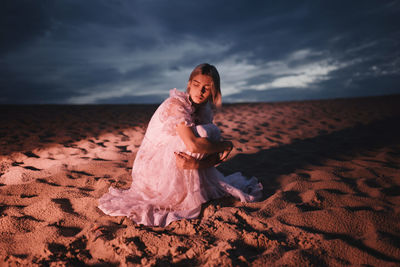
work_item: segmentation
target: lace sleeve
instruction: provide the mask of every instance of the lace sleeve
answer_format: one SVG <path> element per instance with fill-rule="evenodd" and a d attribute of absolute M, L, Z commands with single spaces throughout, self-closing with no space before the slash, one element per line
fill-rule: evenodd
<path fill-rule="evenodd" d="M 186 126 L 191 127 L 195 125 L 192 118 L 192 109 L 190 103 L 187 103 L 181 99 L 173 97 L 169 97 L 163 104 L 163 106 L 160 112 L 159 118 L 163 126 L 162 130 L 171 135 L 176 135 L 176 126 L 179 124 L 184 123 Z"/>

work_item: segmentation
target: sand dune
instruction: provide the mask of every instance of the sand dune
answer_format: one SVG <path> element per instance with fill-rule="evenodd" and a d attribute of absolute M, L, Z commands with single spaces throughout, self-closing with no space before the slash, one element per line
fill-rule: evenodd
<path fill-rule="evenodd" d="M 353 265 L 400 266 L 400 96 L 276 103 L 226 104 L 214 119 L 226 138 L 233 140 L 235 146 L 229 160 L 218 167 L 225 175 L 237 171 L 258 177 L 264 188 L 264 200 L 256 203 L 242 203 L 232 198 L 217 199 L 205 204 L 199 219 L 175 221 L 166 228 L 140 226 L 123 217 L 107 217 L 97 207 L 97 200 L 110 186 L 128 188 L 131 181 L 130 170 L 148 122 L 157 106 L 145 105 L 53 106 L 0 106 L 0 265 L 41 265 L 48 266 L 77 265 L 124 266 L 139 265 L 278 266 L 332 266 Z"/>

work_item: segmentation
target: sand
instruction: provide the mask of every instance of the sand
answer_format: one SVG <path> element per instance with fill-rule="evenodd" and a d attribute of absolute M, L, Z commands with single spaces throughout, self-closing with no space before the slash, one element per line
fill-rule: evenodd
<path fill-rule="evenodd" d="M 164 228 L 137 225 L 125 217 L 111 217 L 104 214 L 97 208 L 97 199 L 108 190 L 109 186 L 128 188 L 131 182 L 130 171 L 148 122 L 156 107 L 151 105 L 37 106 L 0 106 L 0 265 L 19 266 L 69 266 L 84 265 L 107 266 L 167 266 L 171 265 L 186 266 L 332 266 L 353 265 L 400 266 L 400 96 L 273 103 L 258 103 L 225 105 L 214 119 L 225 137 L 232 140 L 235 147 L 228 160 L 217 168 L 226 174 L 241 170 L 247 176 L 256 176 L 264 186 L 264 199 L 256 203 L 244 203 L 229 197 L 205 203 L 199 219 L 177 221 Z"/>

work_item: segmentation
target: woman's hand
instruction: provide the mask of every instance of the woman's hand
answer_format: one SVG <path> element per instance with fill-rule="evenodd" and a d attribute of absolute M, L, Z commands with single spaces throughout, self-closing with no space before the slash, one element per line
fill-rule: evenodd
<path fill-rule="evenodd" d="M 204 159 L 200 160 L 197 159 L 183 152 L 174 152 L 176 159 L 176 163 L 179 169 L 199 169 L 211 167 L 217 165 L 222 162 L 226 160 L 228 157 L 233 148 L 233 143 L 230 141 L 223 141 L 221 142 L 225 150 L 221 153 L 215 153 L 210 155 Z"/>
<path fill-rule="evenodd" d="M 176 163 L 179 169 L 198 169 L 200 164 L 199 165 L 199 161 L 195 158 L 183 152 L 174 152 L 176 159 Z"/>
<path fill-rule="evenodd" d="M 228 157 L 233 148 L 233 143 L 230 141 L 223 141 L 224 149 L 224 151 L 223 151 L 221 156 L 220 159 L 221 162 L 225 161 Z"/>
<path fill-rule="evenodd" d="M 183 169 L 202 169 L 212 167 L 222 162 L 220 158 L 220 157 L 219 153 L 215 153 L 210 155 L 205 158 L 200 160 L 193 157 L 183 152 L 173 152 L 175 153 L 176 161 L 178 168 Z"/>

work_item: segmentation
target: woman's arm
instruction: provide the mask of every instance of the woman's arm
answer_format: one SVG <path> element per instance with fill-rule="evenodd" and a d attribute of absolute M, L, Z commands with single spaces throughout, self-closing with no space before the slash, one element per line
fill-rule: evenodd
<path fill-rule="evenodd" d="M 183 141 L 188 151 L 194 153 L 211 154 L 229 151 L 232 150 L 233 146 L 232 142 L 228 141 L 212 142 L 205 138 L 195 136 L 192 129 L 188 127 L 183 123 L 176 126 L 177 132 L 180 137 Z"/>
<path fill-rule="evenodd" d="M 182 169 L 200 169 L 212 167 L 222 162 L 220 158 L 218 153 L 212 154 L 205 158 L 200 160 L 193 157 L 185 153 L 181 152 L 177 153 L 178 152 L 175 152 L 176 160 L 178 167 Z"/>

